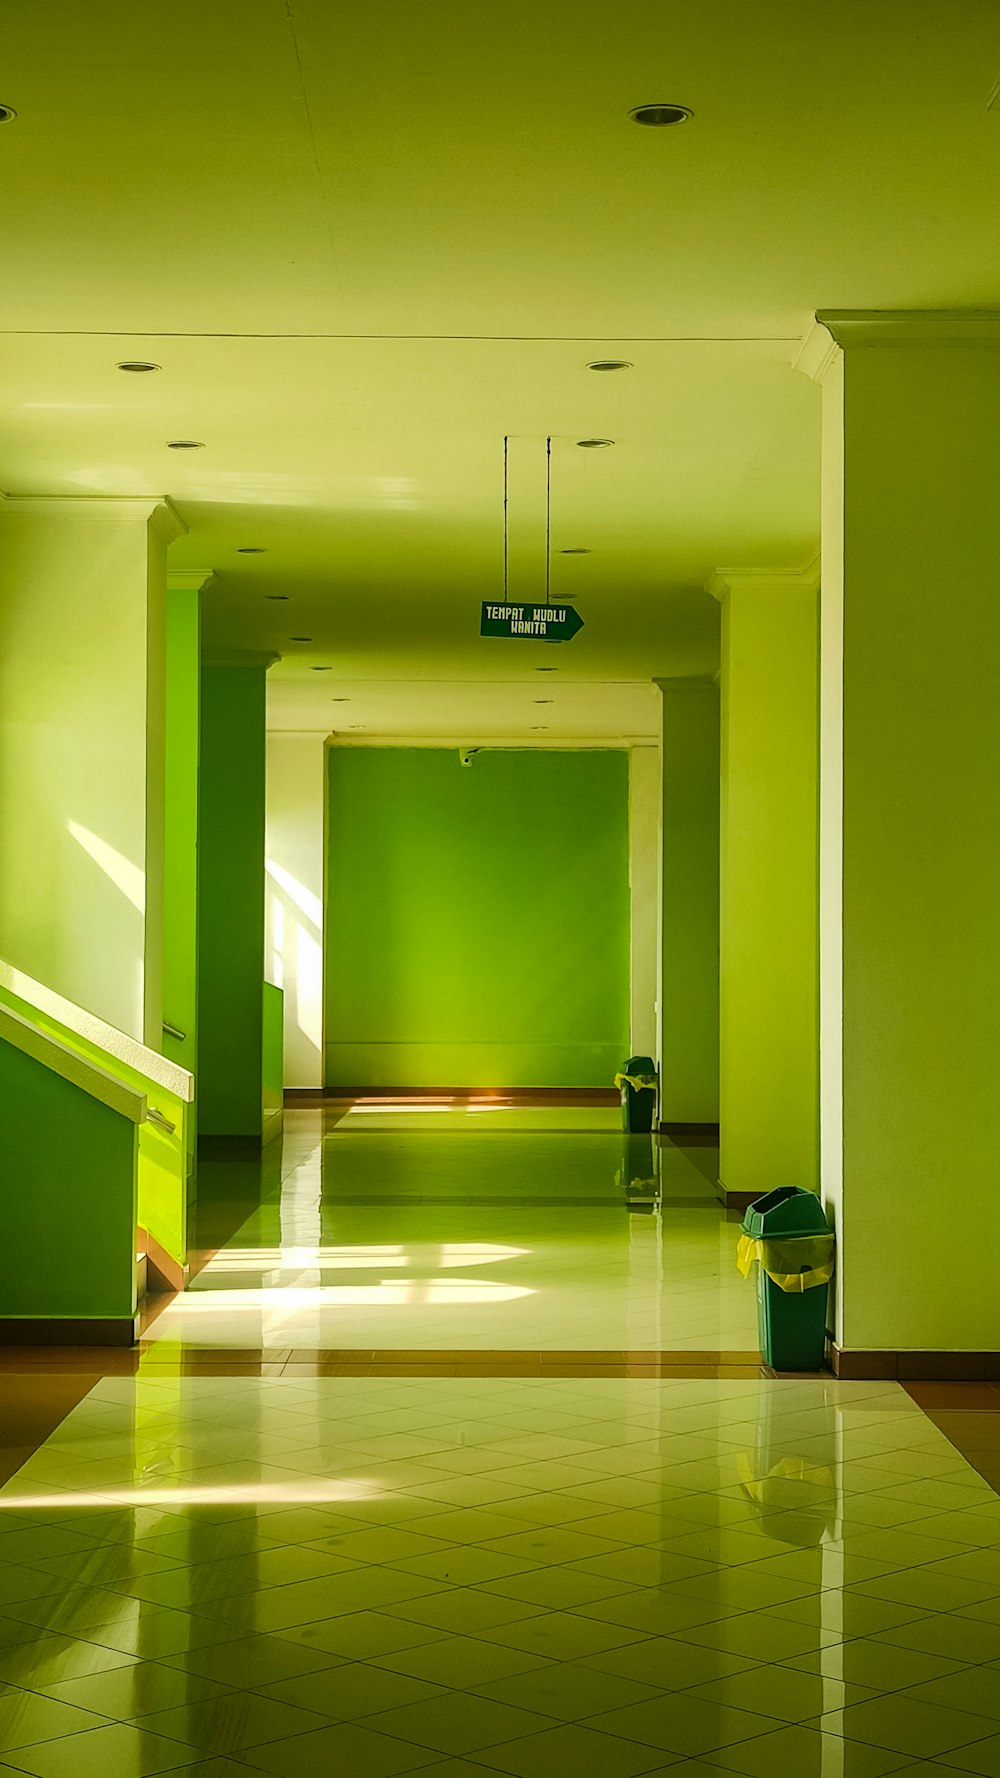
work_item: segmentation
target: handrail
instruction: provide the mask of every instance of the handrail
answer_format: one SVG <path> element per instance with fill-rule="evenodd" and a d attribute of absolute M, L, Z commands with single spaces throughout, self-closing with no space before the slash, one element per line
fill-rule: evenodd
<path fill-rule="evenodd" d="M 176 1133 L 176 1124 L 168 1119 L 164 1114 L 154 1107 L 147 1106 L 146 1119 L 170 1134 Z"/>
<path fill-rule="evenodd" d="M 76 1036 L 106 1051 L 109 1056 L 187 1103 L 194 1101 L 195 1091 L 194 1076 L 174 1062 L 81 1008 L 0 958 L 0 986 L 25 1003 L 29 1009 L 55 1020 Z"/>
<path fill-rule="evenodd" d="M 167 1021 L 163 1021 L 162 1026 L 162 1030 L 165 1035 L 175 1041 L 182 1042 L 186 1040 L 187 1034 L 176 1027 Z"/>
<path fill-rule="evenodd" d="M 0 1004 L 0 1037 L 21 1052 L 136 1124 L 143 1122 L 148 1114 L 146 1097 L 56 1038 L 41 1030 L 19 1014 Z"/>

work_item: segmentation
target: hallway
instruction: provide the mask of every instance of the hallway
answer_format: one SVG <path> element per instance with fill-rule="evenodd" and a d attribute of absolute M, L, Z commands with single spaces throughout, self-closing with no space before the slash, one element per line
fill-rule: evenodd
<path fill-rule="evenodd" d="M 834 11 L 777 0 L 564 0 L 499 7 L 280 0 L 49 0 L 8 9 L 1 66 L 0 512 L 0 1778 L 1000 1778 L 1000 935 L 1000 597 L 1000 98 L 996 0 L 847 0 Z"/>
<path fill-rule="evenodd" d="M 649 1362 L 662 1353 L 706 1353 L 714 1363 L 755 1361 L 757 1340 L 753 1292 L 735 1270 L 737 1220 L 723 1211 L 704 1173 L 672 1142 L 623 1136 L 615 1107 L 493 1105 L 485 1095 L 463 1104 L 418 1103 L 287 1110 L 280 1160 L 266 1151 L 263 1166 L 276 1175 L 258 1207 L 148 1329 L 147 1340 L 160 1355 L 186 1347 L 222 1347 L 307 1358 L 315 1351 L 361 1357 L 391 1351 L 399 1362 L 422 1353 L 480 1355 L 484 1364 L 510 1353 L 594 1366 Z M 626 1188 L 644 1175 L 655 1175 L 659 1203 L 647 1212 L 626 1209 Z M 717 1150 L 698 1156 L 707 1171 L 717 1162 Z M 211 1191 L 213 1163 L 202 1164 Z"/>

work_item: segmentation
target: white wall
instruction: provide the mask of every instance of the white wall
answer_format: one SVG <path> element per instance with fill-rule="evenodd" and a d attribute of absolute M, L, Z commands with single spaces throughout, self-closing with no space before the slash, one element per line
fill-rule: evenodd
<path fill-rule="evenodd" d="M 267 738 L 265 976 L 284 991 L 284 1086 L 314 1089 L 323 1085 L 323 939 L 325 799 L 325 740 L 319 735 L 278 733 Z"/>
<path fill-rule="evenodd" d="M 877 314 L 827 317 L 843 353 L 823 383 L 826 431 L 822 699 L 824 1182 L 840 1235 L 837 1343 L 860 1352 L 996 1351 L 1000 1346 L 995 1226 L 1000 1135 L 1000 943 L 996 932 L 1000 891 L 1000 729 L 998 725 L 1000 507 L 995 496 L 1000 470 L 1000 314 Z"/>
<path fill-rule="evenodd" d="M 821 672 L 819 716 L 820 772 L 819 839 L 820 1170 L 821 1192 L 836 1229 L 840 1252 L 832 1288 L 832 1325 L 838 1341 L 843 1340 L 843 1280 L 850 1261 L 844 1245 L 843 1208 L 843 1148 L 844 1126 L 843 1083 L 843 895 L 844 739 L 843 675 L 844 619 L 844 492 L 845 458 L 844 415 L 845 371 L 843 352 L 838 349 L 823 378 L 823 471 L 822 526 L 823 586 L 820 605 L 820 650 Z"/>
<path fill-rule="evenodd" d="M 631 987 L 630 1046 L 633 1055 L 657 1056 L 657 1031 L 661 798 L 659 747 L 638 745 L 630 750 L 629 807 L 631 922 Z"/>
<path fill-rule="evenodd" d="M 128 1035 L 160 1047 L 162 953 L 164 596 L 166 541 L 181 527 L 168 505 L 147 500 L 40 499 L 0 499 L 0 859 L 0 956 Z"/>

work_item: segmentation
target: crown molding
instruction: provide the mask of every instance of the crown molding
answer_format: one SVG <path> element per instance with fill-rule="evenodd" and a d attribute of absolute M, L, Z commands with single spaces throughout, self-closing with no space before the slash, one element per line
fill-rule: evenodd
<path fill-rule="evenodd" d="M 177 512 L 169 498 L 163 497 L 155 503 L 149 514 L 149 523 L 166 545 L 180 536 L 187 535 L 188 527 Z"/>
<path fill-rule="evenodd" d="M 268 740 L 275 739 L 305 740 L 320 742 L 327 740 L 330 732 L 321 726 L 298 728 L 292 728 L 267 726 L 267 731 Z"/>
<path fill-rule="evenodd" d="M 460 752 L 474 749 L 479 751 L 524 750 L 624 751 L 636 746 L 656 748 L 657 737 L 577 737 L 555 736 L 545 739 L 526 734 L 477 735 L 467 733 L 430 736 L 426 735 L 363 734 L 346 731 L 334 731 L 326 736 L 326 745 L 330 747 L 378 747 L 404 749 L 429 749 Z M 289 731 L 269 730 L 269 736 L 280 735 Z"/>
<path fill-rule="evenodd" d="M 697 675 L 680 675 L 673 677 L 653 679 L 652 683 L 663 693 L 680 691 L 696 686 L 704 687 L 717 684 L 717 680 L 714 674 L 701 674 Z"/>
<path fill-rule="evenodd" d="M 774 591 L 815 591 L 820 584 L 820 556 L 818 551 L 803 568 L 798 570 L 738 569 L 721 568 L 714 573 L 706 585 L 705 591 L 721 602 L 732 592 L 761 590 Z"/>
<path fill-rule="evenodd" d="M 112 496 L 14 495 L 0 493 L 0 513 L 19 513 L 56 518 L 69 517 L 86 520 L 146 522 L 152 525 L 166 543 L 187 532 L 187 527 L 167 496 Z"/>
<path fill-rule="evenodd" d="M 806 375 L 821 385 L 842 348 L 825 323 L 817 317 L 813 322 L 793 360 L 793 369 Z"/>
<path fill-rule="evenodd" d="M 1000 309 L 969 309 L 965 310 L 853 310 L 849 311 L 827 310 L 817 312 L 816 321 L 841 347 L 866 346 L 916 345 L 939 343 L 1000 343 Z"/>
<path fill-rule="evenodd" d="M 182 591 L 187 590 L 196 592 L 206 589 L 215 579 L 215 569 L 187 570 L 179 570 L 168 567 L 167 574 L 167 586 L 169 590 Z"/>

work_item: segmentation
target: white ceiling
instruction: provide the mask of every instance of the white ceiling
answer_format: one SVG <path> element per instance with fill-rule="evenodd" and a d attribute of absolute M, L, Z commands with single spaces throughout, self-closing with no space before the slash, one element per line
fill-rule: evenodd
<path fill-rule="evenodd" d="M 818 391 L 790 366 L 816 308 L 992 306 L 1000 293 L 1000 115 L 986 104 L 1000 63 L 997 0 L 845 0 L 832 12 L 784 0 L 636 0 L 530 0 L 490 9 L 459 0 L 339 6 L 314 0 L 118 0 L 23 0 L 7 12 L 0 94 L 20 115 L 0 129 L 5 256 L 0 292 L 0 486 L 14 493 L 168 493 L 189 525 L 175 564 L 217 571 L 205 608 L 209 642 L 273 651 L 271 722 L 319 727 L 334 679 L 383 723 L 462 728 L 474 717 L 466 688 L 482 683 L 481 720 L 508 725 L 537 666 L 558 657 L 560 679 L 607 690 L 565 720 L 634 723 L 614 683 L 714 670 L 719 612 L 702 590 L 713 567 L 801 567 L 818 546 Z M 478 603 L 501 589 L 500 448 L 511 434 L 511 592 L 538 597 L 544 579 L 544 437 L 553 434 L 553 593 L 577 601 L 586 628 L 563 648 L 478 638 Z M 659 97 L 692 106 L 692 122 L 662 133 L 630 124 L 629 107 Z M 133 379 L 114 369 L 121 357 L 152 357 L 160 373 Z M 634 362 L 627 374 L 592 374 L 588 359 L 616 355 Z M 580 452 L 577 437 L 611 435 L 613 450 Z M 199 452 L 167 451 L 172 436 L 204 440 Z"/>

